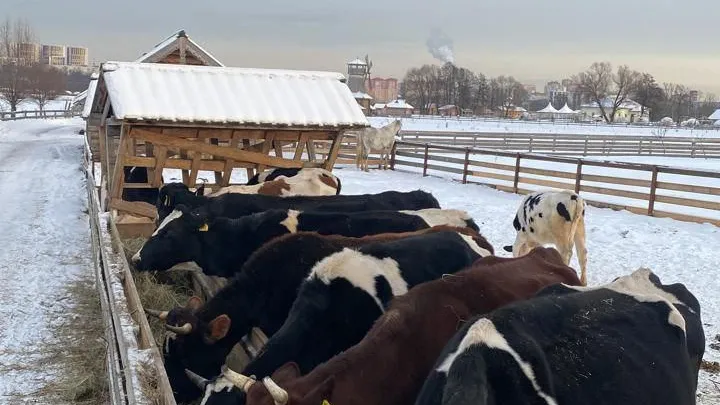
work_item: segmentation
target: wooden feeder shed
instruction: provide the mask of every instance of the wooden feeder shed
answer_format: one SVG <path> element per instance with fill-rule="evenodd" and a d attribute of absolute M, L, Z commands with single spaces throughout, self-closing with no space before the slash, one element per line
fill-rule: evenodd
<path fill-rule="evenodd" d="M 102 65 L 96 92 L 96 100 L 102 107 L 99 144 L 103 177 L 109 194 L 104 198 L 106 208 L 115 210 L 118 217 L 132 216 L 128 220 L 137 229 L 140 223 L 151 224 L 156 215 L 155 208 L 146 203 L 123 201 L 123 189 L 161 187 L 164 169 L 180 169 L 183 183 L 192 188 L 197 185 L 199 171 L 213 172 L 206 187 L 214 189 L 230 185 L 233 168 L 244 169 L 249 177 L 262 170 L 273 167 L 320 167 L 331 170 L 337 157 L 344 131 L 366 128 L 370 124 L 346 84 L 341 73 L 196 66 L 125 62 L 107 62 Z M 123 167 L 147 167 L 149 180 L 145 183 L 125 183 Z M 314 150 L 316 143 L 323 144 L 328 149 L 323 159 L 317 159 Z M 154 225 L 146 225 L 140 235 L 151 231 Z"/>

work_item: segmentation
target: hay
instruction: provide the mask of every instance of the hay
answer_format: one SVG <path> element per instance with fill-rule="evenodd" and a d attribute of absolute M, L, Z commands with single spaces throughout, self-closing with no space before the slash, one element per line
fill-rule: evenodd
<path fill-rule="evenodd" d="M 192 283 L 188 273 L 184 272 L 137 272 L 130 259 L 142 246 L 146 242 L 144 238 L 123 239 L 123 245 L 125 252 L 143 308 L 167 310 L 177 306 L 184 306 L 189 298 L 193 295 Z M 147 317 L 155 342 L 161 349 L 164 343 L 165 331 L 163 322 L 153 317 Z"/>
<path fill-rule="evenodd" d="M 81 405 L 105 403 L 109 402 L 109 388 L 107 382 L 106 362 L 107 350 L 102 311 L 98 292 L 94 281 L 77 281 L 67 287 L 67 296 L 73 298 L 76 302 L 74 310 L 76 317 L 72 322 L 65 322 L 59 327 L 58 335 L 63 337 L 62 341 L 48 343 L 46 361 L 51 361 L 63 365 L 63 373 L 41 390 L 42 392 L 72 403 Z"/>

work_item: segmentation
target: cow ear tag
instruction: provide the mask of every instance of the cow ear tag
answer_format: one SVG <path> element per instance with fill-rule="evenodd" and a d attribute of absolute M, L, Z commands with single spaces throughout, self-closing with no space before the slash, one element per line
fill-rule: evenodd
<path fill-rule="evenodd" d="M 326 399 L 324 399 L 322 403 L 322 405 L 330 405 L 329 401 Z"/>
<path fill-rule="evenodd" d="M 207 232 L 209 229 L 208 224 L 204 224 L 197 229 L 201 232 Z"/>

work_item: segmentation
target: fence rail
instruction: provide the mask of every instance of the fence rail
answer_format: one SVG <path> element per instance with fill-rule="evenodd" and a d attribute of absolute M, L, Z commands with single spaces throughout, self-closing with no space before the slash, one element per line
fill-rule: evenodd
<path fill-rule="evenodd" d="M 36 110 L 31 111 L 0 111 L 0 121 L 9 121 L 27 119 L 50 118 L 67 118 L 76 117 L 81 115 L 81 111 L 65 110 L 46 110 L 42 111 Z"/>
<path fill-rule="evenodd" d="M 695 157 L 720 158 L 720 137 L 667 137 L 660 134 L 655 136 L 591 135 L 547 134 L 535 133 L 500 133 L 466 132 L 401 131 L 399 135 L 402 141 L 475 148 L 530 152 L 561 155 L 596 156 L 650 156 L 659 155 L 671 157 Z"/>
<path fill-rule="evenodd" d="M 656 165 L 600 161 L 517 152 L 510 152 L 473 148 L 468 148 L 399 141 L 393 149 L 390 165 L 393 169 L 404 166 L 428 176 L 428 171 L 436 171 L 458 175 L 463 183 L 475 183 L 484 184 L 500 190 L 520 194 L 528 194 L 538 187 L 570 189 L 581 194 L 591 194 L 586 199 L 589 204 L 600 207 L 627 210 L 634 213 L 658 217 L 667 217 L 685 221 L 720 225 L 720 172 L 687 169 Z M 694 214 L 681 213 L 689 210 Z"/>

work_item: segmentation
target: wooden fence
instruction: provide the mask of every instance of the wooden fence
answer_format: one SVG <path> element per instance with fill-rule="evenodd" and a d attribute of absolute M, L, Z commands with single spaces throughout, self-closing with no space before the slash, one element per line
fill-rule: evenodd
<path fill-rule="evenodd" d="M 720 137 L 668 137 L 663 135 L 664 128 L 657 128 L 658 134 L 653 136 L 583 135 L 527 133 L 440 132 L 418 131 L 401 131 L 399 135 L 403 141 L 475 148 L 543 153 L 544 154 L 588 156 L 628 156 L 661 155 L 671 157 L 697 157 L 720 158 Z M 409 147 L 400 145 L 401 150 Z M 411 150 L 418 151 L 413 146 Z"/>
<path fill-rule="evenodd" d="M 35 110 L 33 111 L 17 111 L 13 112 L 9 111 L 0 111 L 0 121 L 9 121 L 27 119 L 61 118 L 66 118 L 77 117 L 81 115 L 81 111 L 67 110 L 42 110 L 44 111 Z"/>
<path fill-rule="evenodd" d="M 516 153 L 474 148 L 463 148 L 398 141 L 393 149 L 390 164 L 393 169 L 403 166 L 422 170 L 422 175 L 427 175 L 430 170 L 459 175 L 462 182 L 486 184 L 499 190 L 521 194 L 533 192 L 527 185 L 573 190 L 581 194 L 585 193 L 632 200 L 633 204 L 617 204 L 585 197 L 589 204 L 600 207 L 627 210 L 634 213 L 659 217 L 667 217 L 685 221 L 720 225 L 720 220 L 700 215 L 691 215 L 657 209 L 656 204 L 663 204 L 669 207 L 699 209 L 720 213 L 720 203 L 703 199 L 698 196 L 720 196 L 720 187 L 688 184 L 672 179 L 683 176 L 703 181 L 720 179 L 720 172 L 693 170 L 656 165 L 598 161 L 524 153 Z M 591 174 L 584 172 L 584 168 L 620 169 L 630 171 L 634 174 L 623 178 L 610 172 L 602 174 Z M 477 160 L 476 156 L 510 159 L 510 164 Z M 537 168 L 539 162 L 553 168 Z M 464 157 L 454 157 L 447 154 L 459 155 Z M 570 166 L 575 170 L 567 170 Z"/>

